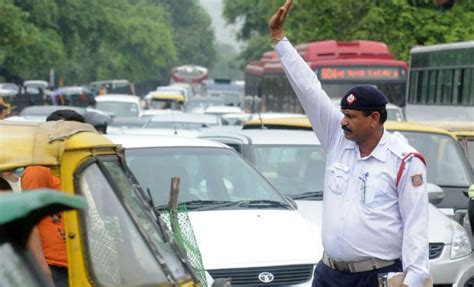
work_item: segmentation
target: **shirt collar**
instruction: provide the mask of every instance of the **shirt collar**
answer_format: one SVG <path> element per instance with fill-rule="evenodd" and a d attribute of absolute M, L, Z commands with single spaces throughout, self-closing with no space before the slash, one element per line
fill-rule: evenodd
<path fill-rule="evenodd" d="M 373 156 L 375 158 L 380 161 L 385 162 L 387 153 L 386 152 L 387 147 L 386 146 L 388 142 L 389 135 L 388 134 L 388 130 L 384 129 L 382 137 L 377 145 L 369 156 Z M 357 151 L 358 153 L 358 145 L 353 141 L 347 141 L 347 145 L 346 143 L 345 149 L 353 149 Z"/>
<path fill-rule="evenodd" d="M 373 151 L 372 150 L 371 156 L 372 156 L 380 161 L 385 162 L 387 153 L 388 134 L 387 130 L 385 129 L 384 129 L 382 137 L 377 145 Z"/>

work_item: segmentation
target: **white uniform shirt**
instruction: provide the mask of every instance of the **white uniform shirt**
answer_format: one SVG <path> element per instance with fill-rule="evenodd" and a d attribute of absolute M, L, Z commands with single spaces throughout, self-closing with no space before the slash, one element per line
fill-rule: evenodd
<path fill-rule="evenodd" d="M 429 276 L 428 235 L 428 199 L 425 181 L 420 186 L 419 178 L 426 180 L 426 167 L 420 159 L 414 158 L 408 161 L 398 187 L 396 186 L 397 174 L 404 155 L 415 150 L 385 130 L 379 143 L 368 157 L 361 158 L 358 145 L 354 142 L 346 139 L 341 128 L 342 113 L 334 105 L 323 90 L 316 75 L 298 54 L 286 38 L 277 44 L 275 48 L 290 82 L 312 124 L 313 129 L 327 153 L 323 209 L 322 239 L 325 250 L 333 260 L 345 262 L 357 262 L 373 257 L 386 260 L 402 258 L 404 270 L 407 274 L 404 283 L 410 286 L 422 286 L 425 278 Z"/>

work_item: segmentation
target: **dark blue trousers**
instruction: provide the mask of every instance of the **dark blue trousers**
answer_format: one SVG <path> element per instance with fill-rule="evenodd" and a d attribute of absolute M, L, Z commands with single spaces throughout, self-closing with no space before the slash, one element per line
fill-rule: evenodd
<path fill-rule="evenodd" d="M 63 267 L 59 267 L 51 265 L 49 265 L 52 275 L 53 281 L 55 285 L 55 287 L 68 287 L 68 269 Z"/>
<path fill-rule="evenodd" d="M 378 287 L 378 274 L 382 274 L 390 272 L 403 272 L 402 264 L 400 260 L 396 260 L 393 265 L 371 271 L 354 273 L 344 272 L 332 269 L 321 261 L 317 264 L 312 285 L 314 287 Z"/>

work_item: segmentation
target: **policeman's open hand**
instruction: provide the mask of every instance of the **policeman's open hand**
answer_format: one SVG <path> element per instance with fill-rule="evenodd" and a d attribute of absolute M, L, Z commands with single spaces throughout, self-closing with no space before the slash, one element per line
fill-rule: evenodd
<path fill-rule="evenodd" d="M 272 16 L 269 22 L 269 27 L 271 34 L 272 39 L 275 43 L 279 41 L 285 36 L 284 33 L 283 25 L 291 6 L 293 2 L 292 0 L 286 0 L 285 4 L 278 9 L 276 13 Z"/>

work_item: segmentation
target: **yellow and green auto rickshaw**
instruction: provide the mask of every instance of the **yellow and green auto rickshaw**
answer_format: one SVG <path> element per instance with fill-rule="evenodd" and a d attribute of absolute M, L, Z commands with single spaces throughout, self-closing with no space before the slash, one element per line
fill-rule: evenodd
<path fill-rule="evenodd" d="M 45 189 L 32 192 L 24 192 L 20 193 L 8 192 L 4 192 L 0 193 L 0 286 L 46 286 L 49 284 L 44 279 L 42 273 L 39 269 L 36 261 L 28 248 L 27 241 L 30 233 L 32 229 L 41 218 L 53 212 L 74 209 L 83 209 L 86 205 L 84 198 L 77 196 L 73 196 Z"/>
<path fill-rule="evenodd" d="M 68 265 L 69 286 L 195 286 L 199 286 L 199 281 L 185 259 L 180 254 L 173 241 L 166 237 L 163 227 L 157 223 L 157 217 L 148 196 L 143 191 L 123 162 L 121 149 L 106 138 L 95 131 L 91 125 L 65 121 L 39 123 L 0 121 L 0 171 L 9 171 L 32 165 L 50 166 L 53 174 L 61 178 L 61 190 L 70 195 L 82 195 L 87 203 L 87 211 L 65 211 L 64 216 Z"/>

